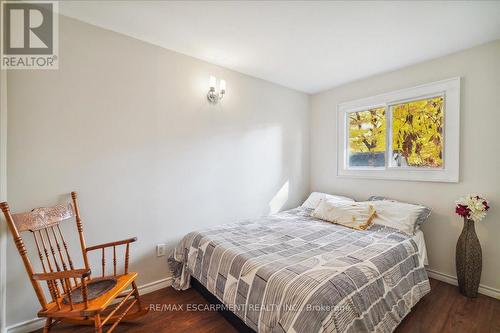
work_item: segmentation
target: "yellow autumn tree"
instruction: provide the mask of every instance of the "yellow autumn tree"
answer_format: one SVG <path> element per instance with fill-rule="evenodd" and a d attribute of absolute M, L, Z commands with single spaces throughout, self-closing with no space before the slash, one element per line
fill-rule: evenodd
<path fill-rule="evenodd" d="M 349 149 L 351 153 L 376 152 L 381 152 L 385 151 L 386 142 L 385 141 L 386 124 L 385 117 L 385 108 L 378 108 L 362 111 L 349 113 Z"/>
<path fill-rule="evenodd" d="M 443 129 L 444 113 L 443 106 L 444 102 L 443 97 L 436 97 L 432 98 L 403 103 L 392 106 L 392 135 L 393 161 L 399 166 L 426 167 L 442 167 L 443 163 Z"/>
<path fill-rule="evenodd" d="M 375 166 L 377 163 L 377 155 L 386 151 L 386 127 L 385 108 L 381 108 L 376 108 L 363 111 L 353 112 L 349 114 L 349 148 L 350 158 L 362 158 L 355 163 L 359 166 Z M 382 157 L 382 164 L 383 162 L 383 155 Z"/>

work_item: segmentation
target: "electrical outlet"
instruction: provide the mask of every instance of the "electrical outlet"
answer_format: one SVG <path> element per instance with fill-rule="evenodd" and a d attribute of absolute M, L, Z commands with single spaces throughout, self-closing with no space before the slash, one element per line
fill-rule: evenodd
<path fill-rule="evenodd" d="M 167 245 L 165 244 L 158 244 L 157 247 L 157 255 L 158 257 L 163 256 L 165 256 L 167 251 Z"/>

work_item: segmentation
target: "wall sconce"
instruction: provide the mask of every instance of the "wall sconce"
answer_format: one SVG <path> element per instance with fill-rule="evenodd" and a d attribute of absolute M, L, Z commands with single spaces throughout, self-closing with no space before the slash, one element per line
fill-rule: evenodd
<path fill-rule="evenodd" d="M 219 90 L 218 94 L 215 89 L 216 87 L 216 79 L 214 76 L 210 76 L 209 83 L 209 90 L 207 94 L 207 98 L 209 102 L 215 104 L 222 100 L 226 91 L 226 84 L 225 80 L 220 80 Z"/>

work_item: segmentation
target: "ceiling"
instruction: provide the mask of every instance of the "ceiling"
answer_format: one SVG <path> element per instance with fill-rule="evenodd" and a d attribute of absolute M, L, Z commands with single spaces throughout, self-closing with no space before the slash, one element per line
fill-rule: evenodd
<path fill-rule="evenodd" d="M 65 15 L 215 64 L 307 93 L 316 93 L 352 81 L 448 54 L 500 38 L 500 1 L 416 1 L 410 2 L 380 1 L 180 1 L 68 1 L 60 3 L 60 12 Z"/>

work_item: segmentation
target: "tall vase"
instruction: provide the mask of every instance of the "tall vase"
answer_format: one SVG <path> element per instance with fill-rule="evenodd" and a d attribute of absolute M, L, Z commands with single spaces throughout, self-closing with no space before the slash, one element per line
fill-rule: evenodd
<path fill-rule="evenodd" d="M 456 246 L 456 267 L 459 290 L 462 295 L 469 297 L 477 297 L 482 267 L 482 252 L 479 240 L 475 231 L 474 221 L 464 218 L 464 226 Z"/>

